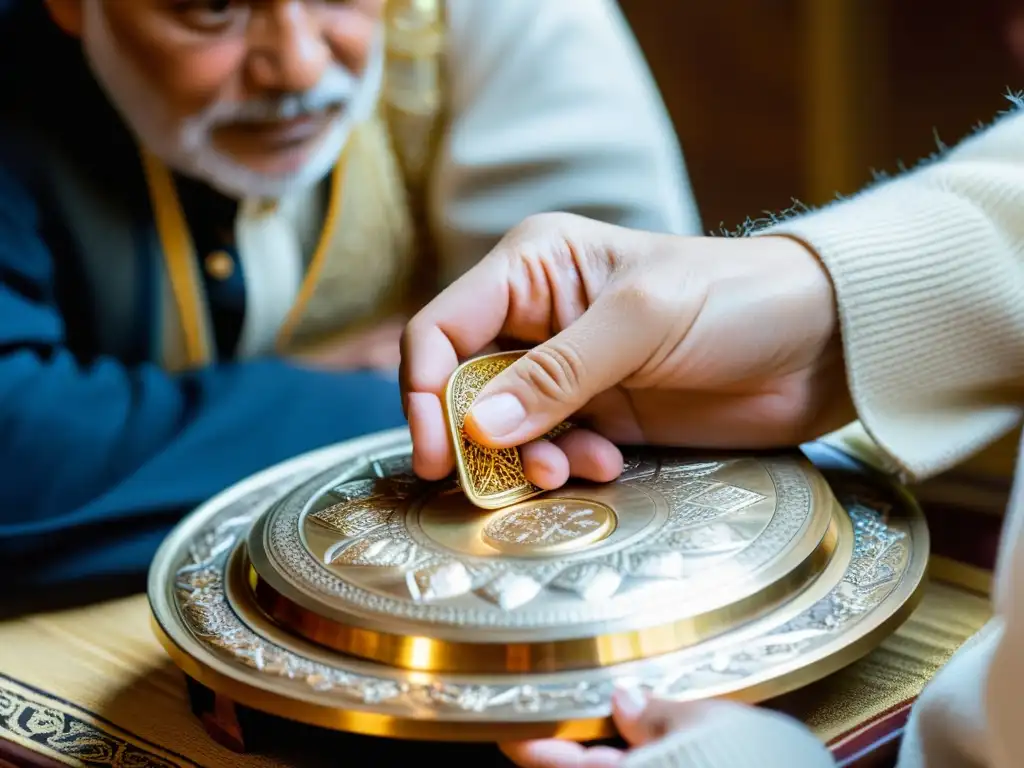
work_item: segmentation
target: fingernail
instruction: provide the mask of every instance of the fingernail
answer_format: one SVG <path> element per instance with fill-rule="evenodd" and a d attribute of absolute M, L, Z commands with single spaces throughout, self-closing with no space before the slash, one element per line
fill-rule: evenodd
<path fill-rule="evenodd" d="M 483 399 L 475 403 L 469 413 L 477 429 L 491 437 L 499 438 L 508 434 L 521 425 L 527 416 L 525 410 L 517 397 L 508 393 L 500 393 Z"/>
<path fill-rule="evenodd" d="M 647 698 L 644 692 L 640 688 L 631 686 L 618 686 L 613 693 L 613 705 L 624 715 L 630 719 L 638 718 L 647 706 Z"/>

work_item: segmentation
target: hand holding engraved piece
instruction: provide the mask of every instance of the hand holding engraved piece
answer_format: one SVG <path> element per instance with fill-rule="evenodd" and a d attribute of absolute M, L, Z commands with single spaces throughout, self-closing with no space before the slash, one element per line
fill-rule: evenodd
<path fill-rule="evenodd" d="M 620 474 L 622 458 L 614 444 L 647 444 L 729 449 L 792 446 L 837 428 L 852 419 L 830 277 L 813 253 L 797 242 L 783 237 L 685 238 L 632 231 L 573 216 L 551 214 L 533 218 L 516 228 L 484 259 L 413 318 L 403 336 L 402 373 L 405 403 L 413 439 L 415 471 L 427 480 L 444 477 L 455 467 L 452 440 L 445 424 L 441 399 L 449 378 L 458 365 L 498 339 L 515 341 L 522 347 L 536 345 L 483 387 L 465 418 L 465 429 L 475 442 L 492 450 L 520 446 L 525 474 L 538 488 L 557 489 L 572 476 L 605 482 Z M 569 416 L 588 425 L 549 441 L 537 440 Z"/>
<path fill-rule="evenodd" d="M 501 508 L 543 492 L 544 488 L 531 482 L 524 469 L 519 447 L 492 448 L 482 445 L 474 440 L 466 429 L 466 417 L 482 389 L 494 378 L 523 356 L 525 352 L 498 352 L 477 357 L 459 366 L 451 375 L 444 389 L 442 407 L 452 444 L 459 485 L 470 501 L 483 509 Z M 554 441 L 573 427 L 567 422 L 562 422 L 544 435 L 543 440 Z"/>

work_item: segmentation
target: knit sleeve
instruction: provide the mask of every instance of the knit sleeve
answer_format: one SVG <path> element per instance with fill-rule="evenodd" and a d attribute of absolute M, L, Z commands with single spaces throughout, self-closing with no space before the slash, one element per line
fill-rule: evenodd
<path fill-rule="evenodd" d="M 1016 110 L 925 166 L 823 209 L 758 230 L 753 236 L 785 235 L 802 241 L 819 255 L 834 281 L 851 391 L 863 426 L 892 469 L 910 481 L 939 473 L 1008 432 L 1019 419 L 1024 385 L 1024 110 Z M 622 764 L 631 768 L 770 768 L 816 768 L 834 764 L 826 749 L 807 730 L 781 715 L 751 708 L 726 720 L 701 722 L 636 751 Z M 846 435 L 852 445 L 868 442 Z"/>
<path fill-rule="evenodd" d="M 836 765 L 831 754 L 818 738 L 796 721 L 780 713 L 751 707 L 741 710 L 725 710 L 703 718 L 690 727 L 681 729 L 628 754 L 621 764 L 621 768 L 829 768 Z"/>
<path fill-rule="evenodd" d="M 787 235 L 805 243 L 821 257 L 834 282 L 851 392 L 862 424 L 898 474 L 906 481 L 917 481 L 939 473 L 979 451 L 1012 429 L 1020 419 L 1024 379 L 1024 109 L 1016 109 L 948 152 L 913 171 L 820 210 L 760 230 L 756 235 Z"/>

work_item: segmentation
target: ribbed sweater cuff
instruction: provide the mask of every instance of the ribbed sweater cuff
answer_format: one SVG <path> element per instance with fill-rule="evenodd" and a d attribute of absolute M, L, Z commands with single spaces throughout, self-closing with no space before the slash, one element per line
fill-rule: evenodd
<path fill-rule="evenodd" d="M 765 710 L 751 710 L 735 717 L 720 717 L 682 729 L 629 754 L 622 762 L 622 768 L 827 768 L 836 765 L 830 752 L 811 732 L 786 717 Z"/>
<path fill-rule="evenodd" d="M 811 214 L 764 229 L 755 236 L 786 235 L 800 240 L 817 253 L 831 275 L 835 288 L 851 392 L 862 423 L 905 481 L 918 480 L 940 472 L 1010 430 L 1020 414 L 1017 409 L 1000 401 L 994 390 L 1007 381 L 1007 371 L 1019 357 L 1019 339 L 1024 336 L 1019 305 L 1021 272 L 993 220 L 993 207 L 999 215 L 998 194 L 988 200 L 985 214 L 961 196 L 906 178 Z"/>

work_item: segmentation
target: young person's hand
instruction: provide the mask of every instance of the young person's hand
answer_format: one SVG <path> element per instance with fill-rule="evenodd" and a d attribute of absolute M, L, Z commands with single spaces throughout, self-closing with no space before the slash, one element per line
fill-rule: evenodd
<path fill-rule="evenodd" d="M 439 398 L 446 381 L 459 363 L 496 341 L 532 350 L 487 385 L 466 418 L 466 428 L 477 443 L 494 448 L 522 446 L 524 469 L 531 482 L 547 490 L 561 486 L 571 475 L 600 482 L 614 479 L 621 471 L 623 458 L 614 444 L 656 444 L 729 449 L 792 446 L 848 423 L 852 419 L 831 279 L 812 251 L 790 238 L 686 238 L 632 231 L 570 215 L 550 214 L 531 218 L 512 232 L 483 260 L 418 313 L 405 329 L 402 352 L 403 396 L 412 434 L 415 472 L 428 479 L 441 479 L 453 469 L 453 456 Z M 566 418 L 583 425 L 550 443 L 536 440 Z"/>

